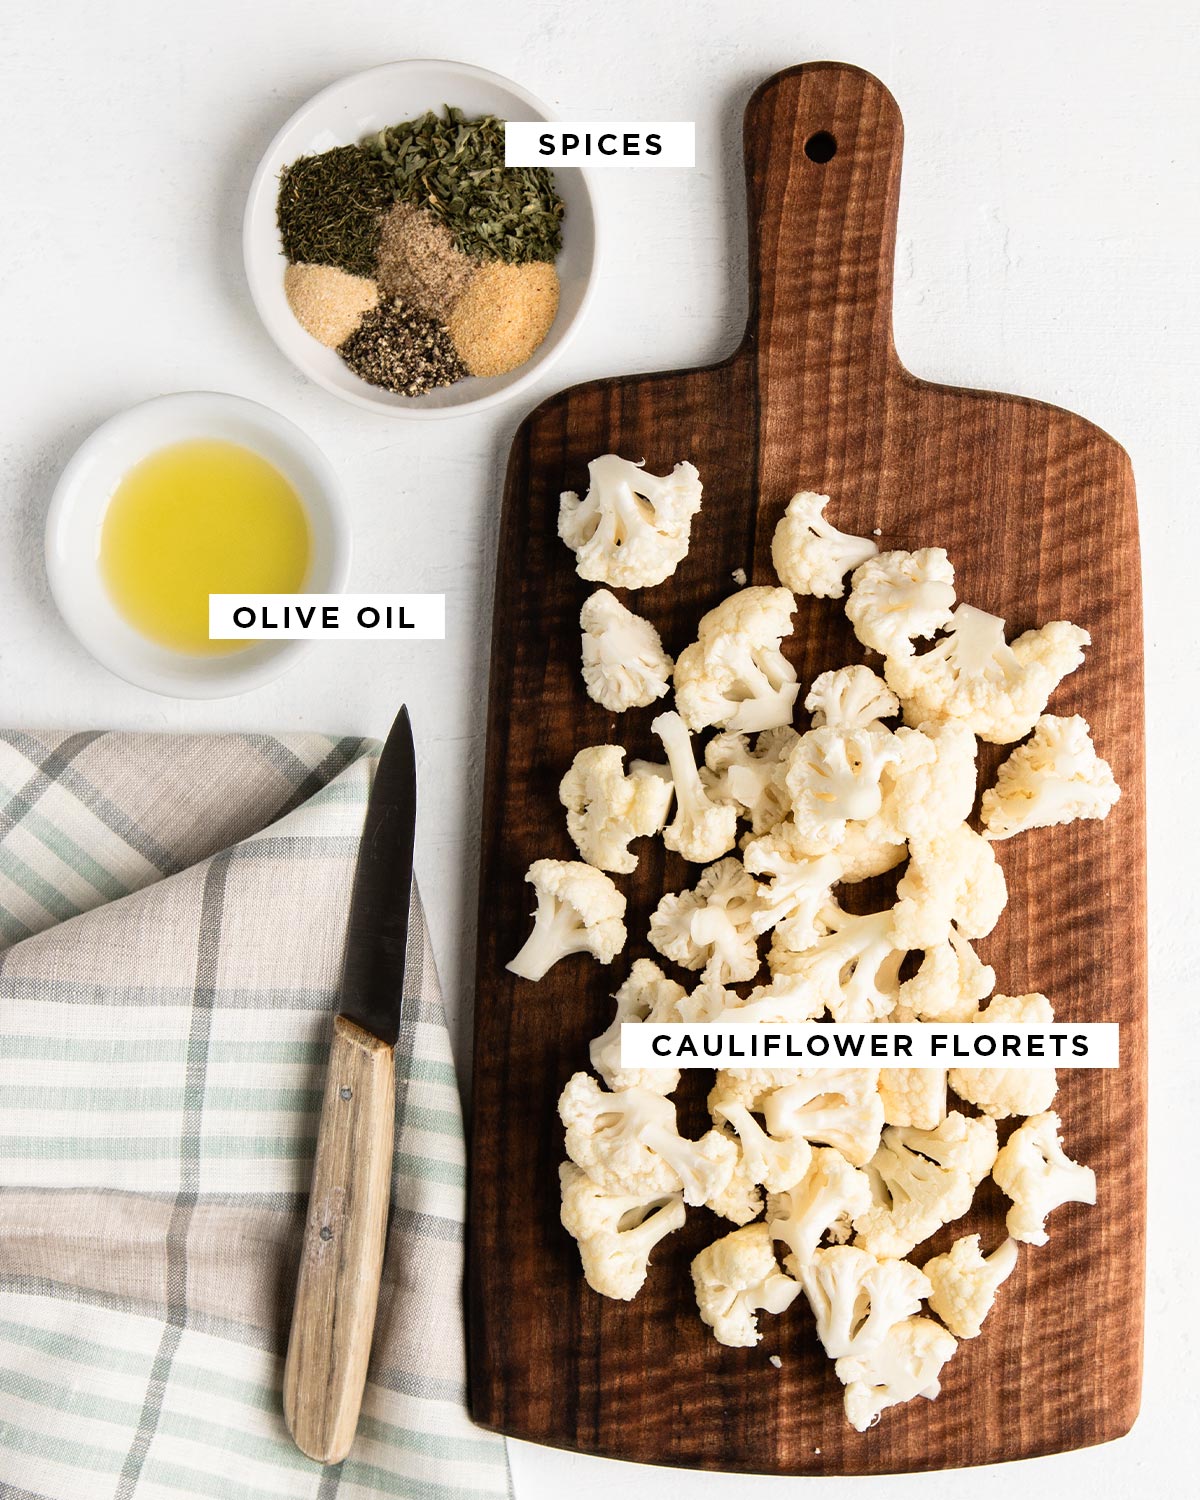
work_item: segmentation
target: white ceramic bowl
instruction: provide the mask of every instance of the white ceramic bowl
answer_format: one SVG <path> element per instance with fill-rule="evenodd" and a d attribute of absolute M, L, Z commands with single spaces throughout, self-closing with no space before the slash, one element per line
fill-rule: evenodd
<path fill-rule="evenodd" d="M 243 251 L 250 292 L 267 331 L 287 358 L 313 381 L 342 398 L 382 414 L 405 417 L 447 417 L 481 410 L 513 397 L 543 372 L 563 350 L 585 311 L 594 282 L 597 254 L 595 215 L 586 173 L 576 168 L 555 172 L 556 187 L 564 202 L 563 249 L 556 262 L 562 291 L 557 317 L 545 341 L 527 363 L 503 376 L 467 379 L 417 398 L 407 398 L 360 381 L 332 349 L 325 348 L 302 329 L 288 307 L 282 283 L 285 266 L 275 214 L 280 171 L 298 157 L 353 143 L 385 127 L 450 104 L 473 116 L 492 114 L 504 119 L 529 121 L 554 118 L 546 105 L 516 84 L 478 67 L 448 61 L 414 60 L 380 66 L 330 85 L 296 112 L 272 141 L 255 174 L 244 216 Z"/>
<path fill-rule="evenodd" d="M 47 517 L 45 547 L 48 578 L 55 601 L 72 633 L 99 662 L 127 681 L 162 694 L 188 699 L 232 696 L 262 685 L 288 669 L 312 645 L 302 641 L 258 643 L 228 655 L 205 657 L 177 653 L 144 638 L 117 612 L 99 570 L 100 535 L 105 511 L 121 479 L 144 456 L 177 442 L 207 437 L 241 444 L 266 458 L 289 480 L 305 505 L 312 536 L 312 560 L 304 592 L 342 592 L 346 586 L 351 558 L 350 529 L 335 473 L 322 453 L 298 427 L 268 408 L 236 396 L 208 391 L 160 396 L 117 415 L 92 433 L 70 460 L 56 486 Z"/>

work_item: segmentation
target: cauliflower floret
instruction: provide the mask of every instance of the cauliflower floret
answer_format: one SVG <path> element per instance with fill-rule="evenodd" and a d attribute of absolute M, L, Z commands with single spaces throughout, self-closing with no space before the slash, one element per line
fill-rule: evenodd
<path fill-rule="evenodd" d="M 787 1192 L 767 1196 L 766 1224 L 772 1238 L 788 1246 L 785 1265 L 794 1275 L 811 1261 L 823 1236 L 827 1235 L 838 1243 L 844 1243 L 850 1237 L 852 1221 L 868 1209 L 871 1202 L 871 1184 L 866 1173 L 850 1165 L 838 1151 L 824 1146 L 813 1149 L 809 1168 L 801 1182 Z"/>
<path fill-rule="evenodd" d="M 815 679 L 805 701 L 805 708 L 811 712 L 813 728 L 826 727 L 847 731 L 885 729 L 882 720 L 900 714 L 900 702 L 881 678 L 865 665 L 853 665 L 834 671 L 826 671 Z"/>
<path fill-rule="evenodd" d="M 906 843 L 881 836 L 876 828 L 880 821 L 877 817 L 866 823 L 847 822 L 844 834 L 836 847 L 836 858 L 840 867 L 839 884 L 852 884 L 880 875 L 894 868 L 906 858 L 908 852 Z"/>
<path fill-rule="evenodd" d="M 649 1199 L 683 1190 L 683 1201 L 698 1206 L 725 1187 L 735 1167 L 737 1147 L 714 1129 L 695 1142 L 678 1136 L 674 1104 L 663 1095 L 636 1087 L 613 1093 L 604 1092 L 590 1075 L 579 1072 L 569 1080 L 559 1099 L 559 1115 L 565 1128 L 567 1155 L 600 1187 L 610 1192 L 640 1194 Z"/>
<path fill-rule="evenodd" d="M 834 1359 L 863 1354 L 879 1346 L 894 1325 L 920 1311 L 920 1303 L 931 1291 L 929 1280 L 918 1268 L 902 1260 L 879 1260 L 864 1251 L 847 1245 L 818 1249 L 808 1264 L 798 1268 L 797 1274 L 815 1318 L 818 1336 L 827 1354 Z"/>
<path fill-rule="evenodd" d="M 583 499 L 569 490 L 561 495 L 558 529 L 560 538 L 576 553 L 578 575 L 585 579 L 631 590 L 658 585 L 673 574 L 689 548 L 692 518 L 701 508 L 702 485 L 695 467 L 687 462 L 677 464 L 669 476 L 659 477 L 645 472 L 644 466 L 608 453 L 589 462 L 589 490 Z"/>
<path fill-rule="evenodd" d="M 861 644 L 889 658 L 905 658 L 914 654 L 913 638 L 931 637 L 950 620 L 955 600 L 954 571 L 943 548 L 926 548 L 916 552 L 891 551 L 866 560 L 854 572 L 845 611 Z"/>
<path fill-rule="evenodd" d="M 597 1293 L 617 1300 L 632 1301 L 646 1281 L 650 1254 L 664 1237 L 683 1226 L 686 1213 L 680 1192 L 646 1198 L 639 1195 L 606 1193 L 572 1162 L 561 1163 L 559 1171 L 562 1196 L 561 1223 L 577 1242 L 586 1282 Z"/>
<path fill-rule="evenodd" d="M 605 588 L 592 593 L 583 606 L 580 617 L 582 633 L 582 674 L 588 696 L 614 714 L 650 704 L 667 694 L 674 662 L 664 650 L 659 633 L 650 622 L 631 611 Z"/>
<path fill-rule="evenodd" d="M 835 848 L 844 836 L 848 821 L 864 822 L 880 812 L 883 794 L 881 779 L 885 767 L 898 761 L 901 751 L 892 734 L 875 730 L 844 731 L 832 728 L 816 728 L 801 736 L 789 755 L 785 777 L 797 831 L 801 837 Z"/>
<path fill-rule="evenodd" d="M 856 1243 L 880 1258 L 901 1258 L 943 1226 L 968 1212 L 977 1185 L 991 1169 L 997 1154 L 996 1124 L 991 1118 L 973 1119 L 951 1111 L 935 1130 L 890 1126 L 885 1129 L 879 1150 L 866 1168 L 874 1198 L 871 1208 L 854 1219 Z"/>
<path fill-rule="evenodd" d="M 736 1136 L 733 1132 L 723 1129 L 721 1133 L 735 1145 L 738 1153 L 733 1173 L 723 1190 L 706 1200 L 705 1206 L 715 1213 L 738 1225 L 744 1225 L 760 1217 L 764 1202 L 761 1186 L 754 1181 Z"/>
<path fill-rule="evenodd" d="M 952 928 L 947 941 L 929 948 L 916 975 L 902 984 L 893 1018 L 897 1021 L 930 1020 L 961 1022 L 972 1020 L 978 1013 L 978 1002 L 990 995 L 997 981 L 994 969 L 982 963 L 969 941 Z"/>
<path fill-rule="evenodd" d="M 1013 1133 L 996 1158 L 992 1174 L 995 1182 L 1013 1202 L 1005 1220 L 1009 1234 L 1016 1240 L 1037 1245 L 1048 1243 L 1044 1220 L 1054 1208 L 1068 1202 L 1094 1205 L 1096 1201 L 1096 1177 L 1091 1169 L 1074 1162 L 1065 1155 L 1059 1138 L 1060 1120 L 1055 1112 L 1047 1111 L 1025 1120 Z"/>
<path fill-rule="evenodd" d="M 772 559 L 779 578 L 793 593 L 828 598 L 839 598 L 843 595 L 845 575 L 876 554 L 879 548 L 874 541 L 839 531 L 822 515 L 830 497 L 812 492 L 802 492 L 793 496 L 776 528 L 772 542 Z"/>
<path fill-rule="evenodd" d="M 974 805 L 977 786 L 977 743 L 974 733 L 967 726 L 949 721 L 944 724 L 922 724 L 919 729 L 901 728 L 893 735 L 900 748 L 900 761 L 886 769 L 883 776 L 883 803 L 879 817 L 867 826 L 879 836 L 897 840 L 930 840 L 968 821 Z"/>
<path fill-rule="evenodd" d="M 606 965 L 625 947 L 626 931 L 623 920 L 627 900 L 608 876 L 588 864 L 550 859 L 536 860 L 527 871 L 526 881 L 534 886 L 538 897 L 533 930 L 521 950 L 505 967 L 523 979 L 539 981 L 558 960 L 575 953 L 587 952 Z"/>
<path fill-rule="evenodd" d="M 711 800 L 702 783 L 695 760 L 689 733 L 678 713 L 668 712 L 657 717 L 651 724 L 652 731 L 662 742 L 668 758 L 676 802 L 676 817 L 664 830 L 664 844 L 689 861 L 703 863 L 718 859 L 732 848 L 737 840 L 737 810 L 735 806 Z"/>
<path fill-rule="evenodd" d="M 724 1069 L 716 1072 L 714 1084 L 707 1098 L 707 1107 L 715 1119 L 726 1104 L 740 1104 L 753 1112 L 761 1112 L 762 1102 L 769 1093 L 796 1081 L 801 1075 L 798 1069 L 781 1068 L 777 1069 Z"/>
<path fill-rule="evenodd" d="M 770 1192 L 780 1192 L 792 1189 L 804 1176 L 811 1162 L 811 1150 L 807 1140 L 802 1136 L 780 1139 L 760 1125 L 744 1104 L 721 1101 L 713 1114 L 731 1126 L 737 1135 L 747 1174 L 754 1183 L 764 1185 Z"/>
<path fill-rule="evenodd" d="M 956 1239 L 949 1252 L 927 1261 L 923 1271 L 933 1288 L 928 1298 L 930 1308 L 957 1338 L 966 1339 L 978 1336 L 984 1321 L 993 1304 L 998 1287 L 1010 1276 L 1017 1264 L 1018 1244 L 1014 1239 L 1008 1238 L 987 1258 L 980 1253 L 978 1233 Z"/>
<path fill-rule="evenodd" d="M 907 949 L 927 949 L 948 940 L 952 928 L 968 938 L 982 938 L 994 929 L 1007 903 L 1007 886 L 991 845 L 964 823 L 951 831 L 928 840 L 912 840 L 909 866 L 897 886 L 897 901 L 893 912 L 895 943 Z"/>
<path fill-rule="evenodd" d="M 616 1013 L 608 1028 L 591 1042 L 588 1055 L 592 1066 L 612 1091 L 639 1086 L 663 1094 L 672 1094 L 679 1084 L 680 1070 L 670 1068 L 622 1069 L 620 1062 L 621 1024 L 648 1022 L 657 1024 L 678 1019 L 678 1005 L 686 993 L 682 986 L 667 977 L 656 963 L 647 959 L 637 959 L 628 977 L 615 994 Z"/>
<path fill-rule="evenodd" d="M 691 1264 L 698 1308 L 703 1321 L 712 1328 L 718 1342 L 731 1347 L 754 1347 L 760 1339 L 756 1313 L 763 1311 L 780 1315 L 800 1293 L 800 1285 L 782 1272 L 776 1264 L 770 1235 L 765 1225 L 760 1223 L 735 1230 L 701 1250 Z"/>
<path fill-rule="evenodd" d="M 1087 722 L 1080 716 L 1061 717 L 1045 714 L 1039 718 L 1032 738 L 1018 748 L 1000 765 L 995 786 L 983 792 L 981 815 L 986 839 L 1004 839 L 1031 828 L 1065 824 L 1081 818 L 1104 819 L 1121 794 L 1108 763 L 1097 756 Z"/>
<path fill-rule="evenodd" d="M 632 873 L 639 859 L 627 846 L 633 838 L 651 836 L 664 827 L 673 792 L 671 783 L 656 775 L 638 774 L 626 775 L 623 768 L 625 751 L 618 745 L 598 745 L 579 750 L 559 786 L 559 798 L 567 812 L 567 828 L 583 859 L 600 869 L 618 873 Z"/>
<path fill-rule="evenodd" d="M 701 618 L 697 640 L 680 654 L 675 671 L 676 709 L 694 733 L 710 725 L 720 725 L 733 732 L 756 732 L 790 724 L 798 688 L 796 670 L 779 649 L 782 637 L 788 635 L 796 601 L 786 589 L 752 586 L 731 595 Z"/>
<path fill-rule="evenodd" d="M 938 1324 L 925 1317 L 911 1317 L 893 1326 L 880 1344 L 865 1354 L 843 1357 L 835 1363 L 835 1373 L 845 1386 L 844 1405 L 848 1420 L 857 1431 L 864 1432 L 873 1426 L 885 1409 L 919 1397 L 934 1399 L 940 1392 L 939 1374 L 957 1347 L 955 1338 Z"/>
<path fill-rule="evenodd" d="M 978 1107 L 982 1112 L 996 1119 L 1039 1114 L 1049 1108 L 1058 1089 L 1054 1067 L 1005 1069 L 983 1067 L 951 1070 L 948 1083 L 959 1098 Z M 1049 1027 L 1054 1018 L 1050 1001 L 1042 994 L 1032 993 L 1014 997 L 996 994 L 986 1008 L 972 1018 L 975 1022 L 996 1024 L 1027 1023 Z"/>
<path fill-rule="evenodd" d="M 725 1021 L 758 1024 L 763 1023 L 796 1024 L 820 1018 L 824 1010 L 824 1002 L 820 994 L 810 985 L 786 975 L 782 974 L 769 983 L 757 986 L 727 1014 L 718 1018 Z"/>
<path fill-rule="evenodd" d="M 768 1130 L 775 1136 L 804 1138 L 834 1148 L 853 1166 L 861 1166 L 872 1159 L 878 1149 L 885 1116 L 878 1088 L 878 1071 L 871 1069 L 811 1070 L 798 1080 L 765 1096 L 762 1109 Z"/>
<path fill-rule="evenodd" d="M 947 1114 L 947 1075 L 945 1070 L 918 1068 L 881 1069 L 879 1076 L 879 1092 L 882 1103 L 884 1121 L 890 1125 L 910 1126 L 922 1129 L 935 1129 Z"/>
<path fill-rule="evenodd" d="M 700 771 L 701 778 L 712 797 L 721 802 L 733 804 L 755 834 L 767 833 L 786 818 L 790 810 L 784 778 L 787 757 L 800 736 L 789 726 L 782 726 L 760 733 L 752 750 L 745 734 L 721 733 L 710 740 L 705 752 L 706 768 Z"/>
<path fill-rule="evenodd" d="M 1004 744 L 1021 739 L 1032 729 L 1055 687 L 1084 661 L 1082 647 L 1090 643 L 1089 633 L 1065 621 L 1056 621 L 1018 637 L 1011 645 L 1005 643 L 1004 620 L 964 604 L 954 611 L 946 637 L 922 655 L 890 655 L 885 666 L 886 679 L 904 705 L 906 724 L 959 720 L 985 741 Z"/>
<path fill-rule="evenodd" d="M 812 853 L 813 845 L 799 836 L 794 823 L 789 821 L 781 824 L 770 833 L 755 839 L 746 846 L 743 858 L 745 869 L 755 876 L 767 878 L 768 884 L 758 886 L 758 901 L 751 921 L 756 934 L 776 930 L 782 944 L 795 952 L 805 948 L 826 930 L 817 922 L 821 910 L 829 902 L 833 885 L 842 877 L 842 864 L 839 855 Z"/>
<path fill-rule="evenodd" d="M 905 953 L 894 944 L 892 911 L 886 911 L 859 916 L 851 914 L 832 901 L 822 909 L 818 919 L 827 932 L 801 952 L 792 952 L 779 945 L 772 948 L 769 961 L 772 973 L 778 981 L 785 977 L 813 988 L 836 1021 L 867 1022 L 883 1019 L 894 1009 L 900 992 L 899 971 Z"/>
<path fill-rule="evenodd" d="M 750 980 L 757 974 L 760 964 L 755 931 L 752 922 L 757 900 L 757 885 L 736 858 L 726 858 L 705 869 L 693 890 L 664 895 L 650 919 L 649 939 L 653 947 L 684 968 L 704 970 L 705 978 L 722 985 Z"/>
<path fill-rule="evenodd" d="M 698 986 L 677 1003 L 677 1020 L 691 1023 L 709 1023 L 727 1019 L 727 1013 L 739 1006 L 739 998 L 735 992 L 728 989 L 711 976 L 702 979 Z"/>

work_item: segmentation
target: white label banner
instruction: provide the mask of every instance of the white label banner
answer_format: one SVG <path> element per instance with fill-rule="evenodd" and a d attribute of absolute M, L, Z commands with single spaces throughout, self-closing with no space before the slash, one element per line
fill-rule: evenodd
<path fill-rule="evenodd" d="M 442 640 L 445 636 L 445 596 L 441 594 L 209 594 L 209 638 L 215 640 L 246 640 L 263 641 L 305 639 L 361 641 L 371 639 Z"/>
<path fill-rule="evenodd" d="M 505 165 L 511 167 L 649 167 L 692 168 L 695 163 L 695 122 L 557 121 L 507 122 L 505 128 Z"/>
<path fill-rule="evenodd" d="M 1035 1024 L 841 1023 L 642 1023 L 621 1025 L 621 1068 L 849 1068 L 890 1067 L 913 1068 L 1117 1068 L 1119 1064 L 1118 1023 Z"/>

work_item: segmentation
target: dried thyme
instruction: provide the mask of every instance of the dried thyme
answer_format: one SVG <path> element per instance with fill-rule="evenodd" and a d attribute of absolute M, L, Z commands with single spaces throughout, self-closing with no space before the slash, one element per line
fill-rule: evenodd
<path fill-rule="evenodd" d="M 359 277 L 374 278 L 382 217 L 393 201 L 394 188 L 391 176 L 375 153 L 353 144 L 296 160 L 282 171 L 276 210 L 284 253 L 290 262 L 334 266 Z"/>
<path fill-rule="evenodd" d="M 412 398 L 464 378 L 468 373 L 445 327 L 401 302 L 393 302 L 367 313 L 357 331 L 339 347 L 338 352 L 352 371 L 369 383 Z"/>
<path fill-rule="evenodd" d="M 498 259 L 514 264 L 555 260 L 561 249 L 564 204 L 555 191 L 552 174 L 546 168 L 507 168 L 504 164 L 504 122 L 491 115 L 469 121 L 461 110 L 447 105 L 444 119 L 432 112 L 384 130 L 364 144 L 393 175 L 395 194 L 400 200 L 420 204 L 448 226 L 461 253 L 473 258 Z"/>

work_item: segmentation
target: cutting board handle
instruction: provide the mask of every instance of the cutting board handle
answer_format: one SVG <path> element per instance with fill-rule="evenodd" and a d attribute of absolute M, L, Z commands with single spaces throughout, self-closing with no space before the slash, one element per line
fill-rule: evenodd
<path fill-rule="evenodd" d="M 751 304 L 746 343 L 757 351 L 761 388 L 787 403 L 804 366 L 824 380 L 831 374 L 882 377 L 896 360 L 892 336 L 892 287 L 903 129 L 899 108 L 886 88 L 868 72 L 838 63 L 811 63 L 792 68 L 770 78 L 753 95 L 744 114 L 744 146 L 748 186 Z"/>

